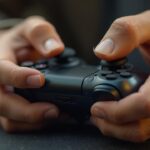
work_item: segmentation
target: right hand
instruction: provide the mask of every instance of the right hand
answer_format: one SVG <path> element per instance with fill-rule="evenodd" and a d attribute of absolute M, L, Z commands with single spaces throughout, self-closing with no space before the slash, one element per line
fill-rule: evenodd
<path fill-rule="evenodd" d="M 141 142 L 145 141 L 150 138 L 150 76 L 145 82 L 139 89 L 138 91 L 131 94 L 119 101 L 105 101 L 98 102 L 93 105 L 91 109 L 91 113 L 92 115 L 91 119 L 94 125 L 95 125 L 100 129 L 103 134 L 109 136 L 124 140 L 135 142 Z M 95 53 L 98 57 L 107 60 L 115 60 L 127 56 L 135 48 L 139 47 L 142 53 L 146 60 L 150 62 L 150 18 L 150 10 L 141 13 L 136 15 L 122 17 L 115 20 L 109 29 L 100 43 L 96 48 Z"/>
<path fill-rule="evenodd" d="M 48 57 L 52 57 L 62 52 L 64 48 L 64 45 L 56 31 L 54 27 L 49 23 L 40 17 L 30 17 L 21 23 L 11 29 L 0 32 L 0 124 L 3 129 L 8 132 L 28 131 L 32 130 L 39 129 L 44 126 L 44 122 L 50 119 L 54 119 L 59 116 L 59 112 L 58 108 L 54 105 L 49 103 L 44 102 L 38 103 L 31 103 L 27 100 L 11 91 L 8 87 L 27 88 L 38 88 L 43 85 L 45 80 L 43 74 L 37 70 L 29 68 L 19 66 L 16 64 L 26 60 L 35 60 L 41 58 Z"/>

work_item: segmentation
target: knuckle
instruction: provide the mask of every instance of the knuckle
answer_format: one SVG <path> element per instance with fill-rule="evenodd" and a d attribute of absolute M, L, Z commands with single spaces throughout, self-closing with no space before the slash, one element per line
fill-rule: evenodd
<path fill-rule="evenodd" d="M 134 28 L 135 30 L 133 23 L 129 20 L 131 19 L 122 18 L 118 18 L 120 19 L 116 19 L 113 23 L 113 26 L 123 32 L 125 32 L 129 33 L 134 31 Z"/>
<path fill-rule="evenodd" d="M 39 24 L 43 24 L 42 23 L 47 21 L 41 16 L 31 16 L 27 18 L 23 23 L 23 25 L 24 25 L 30 26 L 30 30 L 31 29 Z"/>
<path fill-rule="evenodd" d="M 132 16 L 128 17 L 125 17 L 119 18 L 114 21 L 112 25 L 112 28 L 121 34 L 126 35 L 127 35 L 128 38 L 136 39 L 137 41 L 137 25 L 134 25 L 136 24 L 132 21 L 134 20 Z"/>
<path fill-rule="evenodd" d="M 42 16 L 34 15 L 29 17 L 24 21 L 28 22 L 32 21 L 33 23 L 33 20 L 44 20 L 44 18 Z"/>
<path fill-rule="evenodd" d="M 37 40 L 44 36 L 44 37 L 47 36 L 49 36 L 49 34 L 46 34 L 53 31 L 54 29 L 54 27 L 49 23 L 45 21 L 45 22 L 37 24 L 34 26 L 33 27 L 30 31 L 29 34 L 30 38 L 34 39 L 38 39 Z M 50 37 L 46 37 L 48 38 Z"/>
<path fill-rule="evenodd" d="M 29 17 L 25 22 L 27 23 L 24 23 L 28 26 L 30 26 L 30 29 L 28 31 L 29 36 L 35 37 L 40 36 L 48 32 L 48 31 L 52 31 L 54 30 L 55 32 L 55 27 L 49 22 L 47 21 L 43 18 L 39 16 L 31 16 L 33 17 Z"/>

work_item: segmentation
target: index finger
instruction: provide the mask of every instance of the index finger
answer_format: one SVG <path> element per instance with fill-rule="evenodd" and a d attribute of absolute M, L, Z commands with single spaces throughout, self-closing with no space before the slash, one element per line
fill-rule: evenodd
<path fill-rule="evenodd" d="M 0 91 L 0 96 L 1 94 L 0 101 L 0 115 L 9 119 L 15 120 L 16 121 L 20 121 L 26 123 L 38 123 L 51 118 L 53 119 L 58 117 L 59 113 L 59 112 L 58 108 L 54 105 L 49 103 L 44 102 L 36 103 L 31 103 L 27 100 L 20 96 L 10 92 L 11 93 L 5 93 L 7 92 Z"/>

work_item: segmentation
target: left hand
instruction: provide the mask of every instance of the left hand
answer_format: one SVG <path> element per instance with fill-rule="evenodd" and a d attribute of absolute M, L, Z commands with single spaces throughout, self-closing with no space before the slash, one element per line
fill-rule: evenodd
<path fill-rule="evenodd" d="M 61 114 L 57 106 L 51 103 L 44 101 L 44 98 L 39 102 L 32 103 L 28 100 L 12 91 L 12 87 L 21 88 L 39 88 L 43 86 L 45 82 L 45 78 L 43 74 L 39 71 L 32 68 L 18 66 L 17 63 L 21 63 L 29 60 L 34 61 L 38 59 L 45 58 L 53 57 L 60 53 L 64 50 L 64 45 L 55 28 L 52 24 L 48 22 L 43 18 L 39 16 L 31 16 L 19 24 L 10 29 L 6 30 L 1 30 L 0 33 L 0 128 L 7 132 L 25 132 L 34 130 L 38 130 L 44 127 L 49 123 L 51 124 L 55 119 L 59 120 Z"/>
<path fill-rule="evenodd" d="M 92 117 L 91 115 L 91 120 L 101 131 L 105 135 L 118 138 L 119 139 L 135 142 L 141 142 L 150 139 L 150 81 L 149 77 L 147 80 L 136 93 L 134 93 L 126 97 L 119 101 L 99 102 L 96 103 L 92 106 L 91 111 Z M 139 47 L 144 57 L 150 62 L 150 10 L 145 12 L 134 16 L 129 16 L 120 18 L 115 21 L 114 22 L 100 43 L 96 48 L 94 52 L 99 58 L 107 60 L 113 60 L 121 58 L 126 56 L 135 48 Z"/>

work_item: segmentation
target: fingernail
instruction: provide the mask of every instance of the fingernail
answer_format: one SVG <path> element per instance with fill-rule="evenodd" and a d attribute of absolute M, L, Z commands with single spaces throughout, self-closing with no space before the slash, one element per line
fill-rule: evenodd
<path fill-rule="evenodd" d="M 105 119 L 106 117 L 106 116 L 105 112 L 101 109 L 97 107 L 96 106 L 93 110 L 93 115 L 100 118 Z"/>
<path fill-rule="evenodd" d="M 98 44 L 94 51 L 97 53 L 99 53 L 107 55 L 113 52 L 114 48 L 114 44 L 113 40 L 109 38 L 110 39 L 107 39 L 103 41 Z"/>
<path fill-rule="evenodd" d="M 52 108 L 48 110 L 45 114 L 45 118 L 46 120 L 49 119 L 53 119 L 58 117 L 58 110 L 56 108 Z"/>
<path fill-rule="evenodd" d="M 59 48 L 60 48 L 60 44 L 55 40 L 53 39 L 49 39 L 44 43 L 44 47 L 46 51 L 53 51 Z"/>
<path fill-rule="evenodd" d="M 36 88 L 40 87 L 42 84 L 42 79 L 41 75 L 32 75 L 28 77 L 26 81 L 28 85 Z"/>

